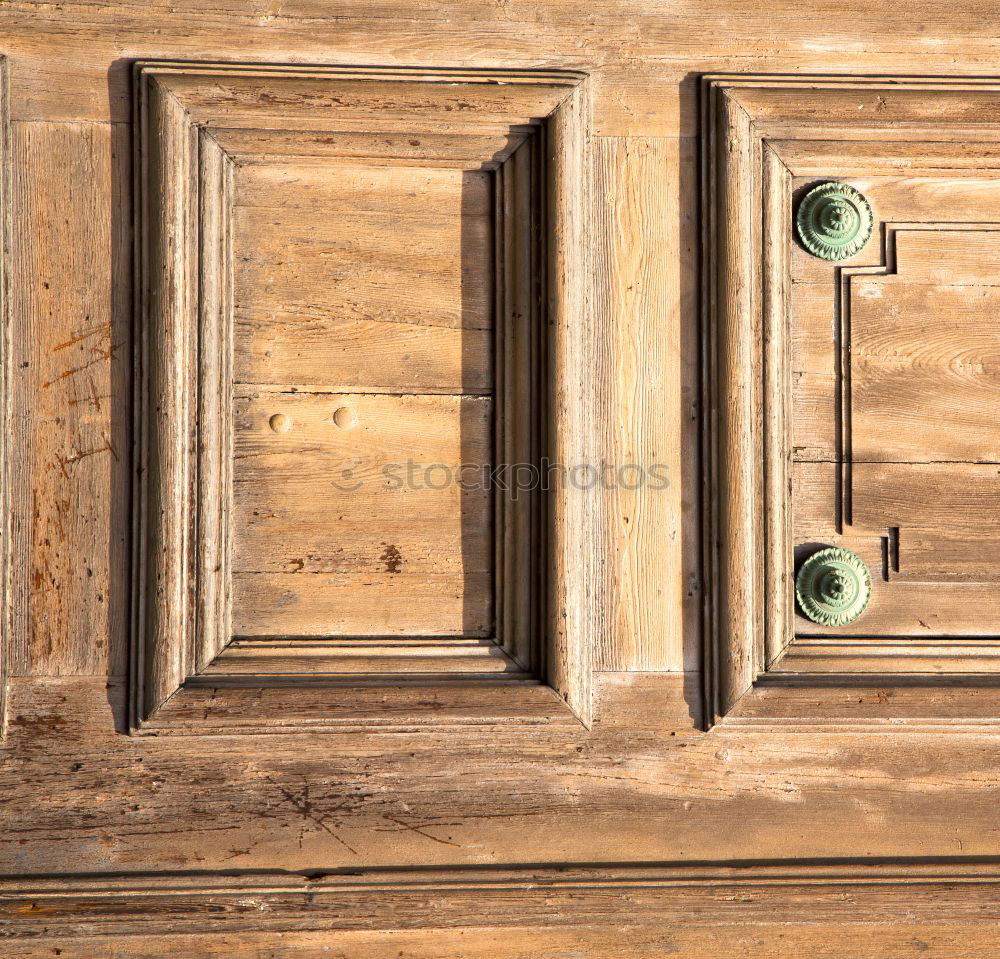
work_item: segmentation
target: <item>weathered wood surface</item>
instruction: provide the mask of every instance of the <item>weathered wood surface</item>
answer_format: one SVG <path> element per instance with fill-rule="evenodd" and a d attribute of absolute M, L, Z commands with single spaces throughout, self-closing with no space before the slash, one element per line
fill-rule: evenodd
<path fill-rule="evenodd" d="M 239 166 L 235 181 L 235 377 L 240 383 L 330 387 L 342 391 L 367 389 L 391 391 L 489 391 L 492 386 L 492 185 L 488 174 L 472 170 L 362 165 L 312 159 L 293 164 L 253 163 Z"/>
<path fill-rule="evenodd" d="M 234 634 L 239 635 L 491 635 L 493 562 L 492 491 L 485 484 L 485 471 L 492 459 L 492 399 L 485 397 L 391 396 L 280 391 L 238 397 L 235 412 L 234 513 Z M 466 488 L 457 483 L 462 464 L 470 466 Z M 283 418 L 280 433 L 269 425 L 275 416 Z"/>
<path fill-rule="evenodd" d="M 10 930 L 28 927 L 35 912 L 45 929 L 27 941 L 11 943 L 18 957 L 57 941 L 56 953 L 78 955 L 70 935 L 87 928 L 90 946 L 103 949 L 109 935 L 127 936 L 127 955 L 147 956 L 153 944 L 173 952 L 193 947 L 198 929 L 214 928 L 216 942 L 206 943 L 202 955 L 218 955 L 213 946 L 220 942 L 244 955 L 263 955 L 245 928 L 249 916 L 273 938 L 266 955 L 397 956 L 413 949 L 415 955 L 481 957 L 524 955 L 522 949 L 553 956 L 576 952 L 618 957 L 662 955 L 664 949 L 683 950 L 683 956 L 768 957 L 789 947 L 833 957 L 831 937 L 847 928 L 875 951 L 856 955 L 977 956 L 996 928 L 996 865 L 921 867 L 913 863 L 858 868 L 847 864 L 774 864 L 758 870 L 713 864 L 629 868 L 569 867 L 548 875 L 517 868 L 426 870 L 419 878 L 395 871 L 307 876 L 242 874 L 207 890 L 197 876 L 175 877 L 142 887 L 140 877 L 90 883 L 75 896 L 65 894 L 52 879 L 23 884 L 20 898 L 0 899 L 0 921 Z M 123 899 L 140 890 L 146 895 L 133 916 L 118 913 Z M 86 927 L 73 914 L 82 907 L 93 916 Z M 435 913 L 434 930 L 421 929 L 429 909 Z M 468 907 L 475 902 L 483 914 L 470 921 Z M 892 927 L 895 940 L 880 935 L 881 926 Z M 323 940 L 303 929 L 322 929 Z M 7 884 L 0 894 L 10 896 L 16 889 Z M 951 953 L 940 951 L 956 937 Z"/>
<path fill-rule="evenodd" d="M 457 865 L 761 860 L 784 856 L 834 859 L 993 855 L 997 841 L 995 765 L 1000 757 L 996 737 L 985 732 L 911 734 L 752 732 L 720 726 L 708 736 L 697 731 L 696 691 L 679 677 L 608 674 L 601 678 L 594 729 L 544 722 L 462 727 L 385 728 L 356 722 L 339 733 L 259 737 L 129 737 L 113 730 L 122 713 L 123 689 L 94 680 L 16 681 L 12 687 L 11 722 L 0 771 L 5 799 L 0 862 L 4 875 L 143 871 L 152 863 L 169 871 L 229 869 L 329 870 L 341 866 Z M 905 691 L 885 695 L 855 689 L 839 708 L 905 716 Z M 193 726 L 212 708 L 209 689 L 202 704 L 189 709 Z M 371 715 L 386 710 L 372 699 Z"/>
<path fill-rule="evenodd" d="M 798 276 L 804 281 L 793 285 L 793 498 L 797 542 L 821 542 L 856 549 L 875 576 L 874 601 L 850 633 L 887 636 L 923 635 L 994 636 L 998 633 L 991 597 L 1000 566 L 1000 504 L 995 463 L 1000 459 L 996 414 L 1000 372 L 993 314 L 997 291 L 996 225 L 990 223 L 1000 209 L 995 181 L 962 170 L 947 172 L 948 155 L 941 149 L 936 177 L 857 178 L 882 222 L 903 224 L 847 263 L 873 267 L 870 273 L 854 271 L 837 292 L 830 266 L 798 250 Z M 844 480 L 849 486 L 848 526 L 841 536 L 836 527 L 836 463 L 839 457 L 850 464 Z M 802 635 L 830 632 L 800 618 L 797 628 Z M 844 652 L 826 660 L 826 671 L 851 658 Z M 892 570 L 882 539 L 894 537 Z M 845 337 L 843 365 L 839 365 L 835 346 Z M 837 446 L 840 424 L 845 446 Z"/>
<path fill-rule="evenodd" d="M 130 420 L 129 370 L 130 288 L 128 136 L 124 128 L 103 125 L 30 123 L 14 125 L 13 142 L 11 305 L 15 333 L 12 344 L 16 396 L 20 396 L 11 451 L 17 494 L 14 505 L 16 582 L 26 591 L 29 626 L 14 630 L 10 652 L 12 673 L 120 675 L 124 672 L 128 582 L 127 559 Z"/>
<path fill-rule="evenodd" d="M 31 616 L 12 636 L 10 734 L 0 746 L 0 910 L 5 956 L 469 956 L 502 959 L 531 955 L 767 957 L 780 953 L 959 959 L 992 955 L 997 937 L 996 882 L 967 859 L 997 856 L 996 735 L 962 718 L 997 716 L 995 696 L 985 685 L 972 698 L 935 692 L 946 728 L 919 725 L 927 693 L 873 685 L 850 690 L 770 689 L 739 704 L 735 725 L 700 734 L 698 675 L 699 650 L 697 397 L 696 98 L 699 73 L 721 70 L 935 75 L 996 74 L 995 0 L 962 0 L 931 11 L 926 4 L 775 3 L 623 0 L 585 9 L 573 0 L 290 0 L 206 0 L 43 3 L 14 0 L 0 4 L 0 52 L 8 57 L 13 141 L 11 276 L 16 600 Z M 176 724 L 153 738 L 124 736 L 128 571 L 130 70 L 133 59 L 182 57 L 322 63 L 583 69 L 596 133 L 592 186 L 574 169 L 558 187 L 592 211 L 570 229 L 592 241 L 596 261 L 568 264 L 556 369 L 560 401 L 572 403 L 595 369 L 603 402 L 583 411 L 561 452 L 666 462 L 672 483 L 662 496 L 622 489 L 563 504 L 570 528 L 558 545 L 587 586 L 567 591 L 565 644 L 584 634 L 604 668 L 675 671 L 674 675 L 608 674 L 600 679 L 593 733 L 539 688 L 470 686 L 446 702 L 414 690 L 237 690 L 225 719 L 210 684 L 176 707 Z M 435 223 L 450 246 L 456 214 L 484 216 L 479 165 L 509 156 L 517 137 L 501 127 L 459 138 L 444 123 L 416 137 L 407 132 L 216 130 L 220 143 L 248 160 L 236 172 L 241 216 L 270 260 L 284 256 L 315 280 L 308 256 L 275 226 L 281 205 L 306 211 L 332 182 L 315 171 L 335 156 L 360 161 L 365 173 L 338 182 L 339 223 L 318 222 L 317 234 L 346 248 L 342 224 L 389 233 L 402 207 Z M 979 219 L 995 200 L 996 142 L 996 99 L 961 117 L 968 145 L 942 145 L 911 123 L 913 103 L 886 87 L 866 100 L 854 143 L 844 142 L 844 116 L 801 88 L 787 92 L 814 132 L 837 140 L 795 152 L 785 139 L 771 142 L 798 177 L 852 176 L 899 220 L 924 218 L 947 199 L 963 219 Z M 902 860 L 902 882 L 880 875 L 766 891 L 759 883 L 633 884 L 539 891 L 533 877 L 511 894 L 473 884 L 470 892 L 318 894 L 315 874 L 360 866 L 746 861 L 845 858 Z M 391 264 L 407 322 L 366 354 L 357 349 L 377 331 L 365 317 L 337 321 L 354 360 L 338 370 L 335 389 L 379 392 L 378 375 L 408 349 L 427 392 L 489 392 L 482 324 L 455 319 L 463 272 L 446 249 L 424 249 L 448 295 L 426 289 L 416 298 L 401 230 Z M 297 291 L 286 273 L 281 295 L 257 301 L 308 339 L 308 349 L 269 358 L 284 367 L 270 382 L 259 344 L 247 349 L 246 380 L 274 386 L 342 358 L 324 339 L 329 312 L 302 284 L 293 315 L 271 309 Z M 146 893 L 163 875 L 245 869 L 301 871 L 266 900 L 248 882 L 235 893 L 157 898 Z M 794 255 L 795 308 L 815 310 L 830 331 L 828 269 Z M 318 717 L 316 732 L 249 737 L 240 723 L 265 697 L 292 727 Z M 822 336 L 793 337 L 793 368 L 812 375 L 830 370 Z M 95 900 L 79 872 L 154 876 Z M 959 869 L 922 882 L 914 861 L 967 857 Z M 388 155 L 412 161 L 403 190 L 380 165 Z M 996 602 L 992 589 L 958 611 L 972 620 Z M 955 103 L 932 92 L 920 101 L 954 119 Z M 962 168 L 960 185 L 913 181 Z M 445 657 L 449 668 L 482 672 L 475 658 Z M 463 171 L 462 191 L 437 190 L 453 173 Z M 206 716 L 232 733 L 204 737 Z M 813 459 L 828 459 L 832 439 L 813 445 Z M 583 677 L 564 673 L 575 695 L 585 695 Z M 338 125 L 302 110 L 302 125 Z M 578 325 L 589 297 L 597 323 Z M 273 648 L 265 655 L 275 672 L 287 665 Z M 851 651 L 827 669 L 858 665 Z"/>
<path fill-rule="evenodd" d="M 696 487 L 697 458 L 683 455 L 677 439 L 685 436 L 694 415 L 697 378 L 695 332 L 679 319 L 695 309 L 695 217 L 678 192 L 664 191 L 661 183 L 672 168 L 687 166 L 689 186 L 693 156 L 684 143 L 668 139 L 609 138 L 598 141 L 595 158 L 596 181 L 595 217 L 602 243 L 598 248 L 596 305 L 602 361 L 606 364 L 609 387 L 604 459 L 614 466 L 606 491 L 609 515 L 605 555 L 612 574 L 610 619 L 598 650 L 598 662 L 605 669 L 674 670 L 697 668 L 698 551 L 695 503 L 684 509 L 683 493 Z"/>
<path fill-rule="evenodd" d="M 869 901 L 852 892 L 849 910 L 805 925 L 801 920 L 801 899 L 785 913 L 778 913 L 772 901 L 748 906 L 735 914 L 731 922 L 706 926 L 691 921 L 689 904 L 656 912 L 654 920 L 623 925 L 620 912 L 634 909 L 631 896 L 614 915 L 615 931 L 611 933 L 606 925 L 564 926 L 552 923 L 518 927 L 516 932 L 504 927 L 362 932 L 337 930 L 332 948 L 330 931 L 312 932 L 221 933 L 214 936 L 151 934 L 126 942 L 129 959 L 159 959 L 162 955 L 195 954 L 209 958 L 237 955 L 251 959 L 294 959 L 332 956 L 356 959 L 393 959 L 410 954 L 436 959 L 520 959 L 526 949 L 534 955 L 558 955 L 587 950 L 607 959 L 659 959 L 668 948 L 692 959 L 767 959 L 786 950 L 832 959 L 842 954 L 837 939 L 846 933 L 855 942 L 863 941 L 868 956 L 889 959 L 979 959 L 993 948 L 997 931 L 991 913 L 986 910 L 944 922 L 936 917 L 943 913 L 955 915 L 952 898 L 935 898 L 927 919 L 919 922 L 888 908 L 877 926 L 854 922 L 854 916 L 868 908 Z M 6 945 L 10 959 L 40 959 L 58 954 L 65 959 L 89 959 L 104 949 L 110 955 L 124 947 L 121 938 L 114 934 L 88 935 L 86 939 L 47 935 L 28 942 L 10 941 Z M 768 921 L 782 915 L 792 916 L 789 923 Z M 729 906 L 728 890 L 721 898 Z M 988 886 L 984 898 L 995 892 Z"/>
<path fill-rule="evenodd" d="M 12 0 L 4 6 L 4 32 L 13 69 L 26 78 L 12 90 L 12 116 L 16 119 L 123 121 L 129 117 L 127 57 L 141 56 L 344 63 L 412 64 L 454 66 L 456 62 L 489 66 L 570 66 L 594 69 L 599 135 L 692 135 L 696 132 L 696 72 L 733 69 L 762 72 L 842 71 L 859 73 L 986 74 L 995 73 L 995 49 L 989 29 L 995 11 L 989 1 L 970 0 L 930 13 L 925 3 L 911 0 L 894 20 L 892 30 L 884 30 L 884 10 L 866 2 L 846 14 L 842 4 L 828 0 L 807 10 L 787 2 L 765 12 L 743 0 L 720 7 L 692 0 L 666 8 L 640 0 L 625 0 L 587 11 L 561 0 L 541 6 L 524 0 L 497 6 L 488 0 L 452 0 L 401 5 L 395 0 L 375 4 L 353 0 L 284 5 L 279 11 L 261 0 L 248 5 L 227 2 L 206 4 L 75 3 L 60 15 L 31 0 Z"/>
<path fill-rule="evenodd" d="M 928 641 L 967 638 L 989 652 L 1000 630 L 992 599 L 1000 528 L 995 478 L 996 337 L 987 317 L 995 285 L 996 181 L 970 167 L 970 127 L 984 127 L 997 91 L 993 82 L 730 76 L 706 80 L 703 183 L 709 219 L 704 223 L 706 400 L 710 461 L 706 482 L 708 571 L 709 685 L 716 713 L 776 722 L 832 720 L 831 704 L 845 706 L 856 683 L 894 674 L 948 676 L 908 687 L 908 708 L 899 720 L 927 723 L 969 710 L 967 720 L 990 722 L 991 700 L 979 688 L 996 681 L 991 658 L 960 642 L 932 669 Z M 853 257 L 833 264 L 811 254 L 789 235 L 789 195 L 814 185 L 821 168 L 809 155 L 820 138 L 819 155 L 834 158 L 823 179 L 841 179 L 835 160 L 844 151 L 876 213 L 871 242 Z M 855 549 L 873 574 L 873 595 L 862 618 L 836 629 L 791 616 L 791 566 L 824 544 Z M 933 176 L 873 176 L 861 166 L 862 144 L 874 150 L 876 171 L 886 170 L 887 147 L 874 147 L 870 135 L 880 122 L 905 158 L 921 159 L 919 145 L 904 136 L 924 127 L 936 146 L 922 166 L 940 165 Z M 799 652 L 796 638 L 827 637 Z M 961 161 L 947 174 L 948 143 Z M 793 144 L 793 170 L 777 151 Z M 937 694 L 946 684 L 954 698 L 947 707 Z M 910 650 L 893 638 L 915 637 Z M 858 141 L 846 150 L 832 141 Z M 963 678 L 986 673 L 983 683 Z M 994 161 L 985 148 L 984 170 Z"/>

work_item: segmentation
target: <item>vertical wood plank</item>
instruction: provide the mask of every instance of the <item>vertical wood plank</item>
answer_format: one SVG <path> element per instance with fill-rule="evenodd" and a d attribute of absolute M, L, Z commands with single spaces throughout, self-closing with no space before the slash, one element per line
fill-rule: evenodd
<path fill-rule="evenodd" d="M 760 325 L 756 299 L 759 294 L 753 282 L 733 283 L 732 277 L 754 277 L 751 244 L 746 241 L 755 235 L 754 154 L 750 117 L 740 105 L 722 92 L 717 94 L 716 135 L 712 188 L 716 190 L 715 255 L 711 268 L 715 289 L 717 408 L 717 475 L 716 479 L 718 563 L 715 604 L 718 649 L 716 710 L 724 715 L 751 686 L 758 668 L 756 638 L 761 635 L 762 566 L 758 536 L 760 475 L 759 459 L 759 361 Z"/>
<path fill-rule="evenodd" d="M 199 624 L 196 641 L 196 665 L 200 671 L 224 649 L 231 637 L 231 591 L 233 491 L 233 312 L 232 215 L 233 175 L 232 164 L 211 136 L 202 131 L 199 142 L 199 216 L 201 228 L 199 267 L 200 294 L 198 307 L 200 388 L 198 392 L 199 444 L 198 482 L 199 486 L 198 530 L 196 540 Z"/>
<path fill-rule="evenodd" d="M 26 619 L 23 604 L 14 600 L 24 596 L 23 585 L 16 595 L 13 577 L 13 548 L 12 495 L 24 496 L 25 484 L 19 483 L 15 491 L 12 487 L 11 455 L 16 441 L 13 425 L 11 343 L 11 322 L 9 284 L 11 225 L 10 138 L 8 104 L 8 75 L 6 58 L 0 58 L 0 602 L 2 606 L 0 617 L 0 739 L 6 734 L 7 707 L 7 686 L 9 671 L 10 648 L 14 630 L 23 628 Z M 27 552 L 22 550 L 17 555 L 23 558 Z"/>
<path fill-rule="evenodd" d="M 24 550 L 30 536 L 28 632 L 12 644 L 12 675 L 120 674 L 124 671 L 125 649 L 128 436 L 127 345 L 129 291 L 126 213 L 128 165 L 124 125 L 19 123 L 13 127 L 13 300 L 16 349 L 15 362 L 27 405 L 15 413 L 17 427 L 31 434 L 31 446 L 25 461 L 13 464 L 30 491 L 18 500 L 13 548 Z"/>
<path fill-rule="evenodd" d="M 693 661 L 697 652 L 694 642 L 685 644 L 685 621 L 695 628 L 698 609 L 685 610 L 690 575 L 685 568 L 685 550 L 697 556 L 697 503 L 691 511 L 693 525 L 686 531 L 682 496 L 685 462 L 696 462 L 697 437 L 684 414 L 694 386 L 693 330 L 696 280 L 693 247 L 693 193 L 684 194 L 685 173 L 694 169 L 689 142 L 675 139 L 601 138 L 595 141 L 596 264 L 595 319 L 609 379 L 603 428 L 602 487 L 608 524 L 603 554 L 612 571 L 612 605 L 606 630 L 599 638 L 597 668 L 630 671 L 684 670 L 686 645 Z"/>
<path fill-rule="evenodd" d="M 136 545 L 142 561 L 136 572 L 136 612 L 134 616 L 136 718 L 147 718 L 183 683 L 195 663 L 195 553 L 192 546 L 195 523 L 193 490 L 196 480 L 197 315 L 195 274 L 198 242 L 197 134 L 178 101 L 152 79 L 142 78 L 141 95 L 144 107 L 137 175 L 141 205 L 138 225 L 141 311 L 137 372 L 142 400 L 136 419 L 139 535 Z"/>
<path fill-rule="evenodd" d="M 770 147 L 764 146 L 762 171 L 763 207 L 762 243 L 767 266 L 762 285 L 763 335 L 763 478 L 766 521 L 765 538 L 764 588 L 765 660 L 768 665 L 777 659 L 794 636 L 794 584 L 791 494 L 791 375 L 790 270 L 787 231 L 792 218 L 792 178 L 790 172 Z"/>
<path fill-rule="evenodd" d="M 594 350 L 590 258 L 588 253 L 591 219 L 592 161 L 589 142 L 590 90 L 584 81 L 553 115 L 547 127 L 548 189 L 547 193 L 549 322 L 551 331 L 549 364 L 552 396 L 549 412 L 549 447 L 553 461 L 569 470 L 594 464 L 598 457 L 603 420 L 600 414 L 600 366 Z M 547 680 L 588 727 L 591 720 L 591 666 L 596 636 L 603 632 L 607 601 L 607 572 L 599 552 L 603 532 L 599 489 L 563 478 L 550 495 L 549 533 L 551 573 L 547 654 Z"/>

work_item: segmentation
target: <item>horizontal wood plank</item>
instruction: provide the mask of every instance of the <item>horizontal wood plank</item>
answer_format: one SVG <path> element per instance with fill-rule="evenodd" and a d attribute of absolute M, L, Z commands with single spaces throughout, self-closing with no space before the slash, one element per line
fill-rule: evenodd
<path fill-rule="evenodd" d="M 492 401 L 486 397 L 277 394 L 239 395 L 235 406 L 234 533 L 234 633 L 242 635 L 487 635 L 492 628 L 493 564 L 492 491 L 482 470 L 492 459 Z M 460 469 L 464 463 L 474 468 L 471 481 Z"/>
<path fill-rule="evenodd" d="M 492 382 L 492 225 L 487 215 L 443 215 L 384 210 L 380 212 L 342 212 L 319 201 L 317 207 L 278 209 L 283 189 L 266 193 L 274 207 L 238 207 L 235 218 L 235 378 L 240 383 L 298 383 L 344 389 L 372 386 L 410 390 L 430 389 L 489 390 Z M 462 188 L 456 184 L 441 193 L 461 210 Z M 386 192 L 405 198 L 407 186 Z M 364 193 L 364 183 L 354 179 L 353 187 Z"/>

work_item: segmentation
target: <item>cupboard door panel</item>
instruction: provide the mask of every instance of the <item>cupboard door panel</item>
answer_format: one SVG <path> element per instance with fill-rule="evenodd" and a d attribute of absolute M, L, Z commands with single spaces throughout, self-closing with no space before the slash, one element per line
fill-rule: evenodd
<path fill-rule="evenodd" d="M 733 77 L 707 80 L 708 118 L 717 125 L 705 148 L 710 216 L 707 356 L 712 367 L 707 402 L 718 409 L 716 471 L 710 489 L 721 505 L 712 519 L 720 574 L 712 616 L 717 644 L 707 660 L 720 719 L 744 695 L 774 684 L 769 709 L 791 682 L 848 688 L 864 678 L 934 674 L 925 692 L 926 722 L 936 716 L 935 690 L 945 682 L 965 688 L 970 721 L 989 720 L 965 675 L 993 669 L 1000 630 L 993 594 L 1000 554 L 1000 443 L 996 413 L 1000 384 L 1000 340 L 992 318 L 997 288 L 1000 193 L 990 144 L 967 142 L 965 124 L 980 121 L 993 92 L 942 84 L 937 106 L 919 80 L 890 91 L 876 81 L 830 79 L 807 91 L 794 81 Z M 922 117 L 935 146 L 926 157 L 923 143 L 891 141 Z M 823 101 L 845 127 L 839 142 L 817 112 Z M 890 158 L 898 167 L 934 168 L 933 175 L 903 176 L 887 172 Z M 887 133 L 876 137 L 867 108 L 873 96 Z"/>

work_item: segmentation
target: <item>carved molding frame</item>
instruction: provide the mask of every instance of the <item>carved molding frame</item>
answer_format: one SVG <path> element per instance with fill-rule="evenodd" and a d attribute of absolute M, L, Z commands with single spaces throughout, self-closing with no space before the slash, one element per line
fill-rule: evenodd
<path fill-rule="evenodd" d="M 632 929 L 648 923 L 660 932 L 689 925 L 694 910 L 709 942 L 718 942 L 711 930 L 749 924 L 761 934 L 778 925 L 787 934 L 789 916 L 798 924 L 831 923 L 856 926 L 860 914 L 928 926 L 973 915 L 985 926 L 1000 920 L 1000 864 L 994 859 L 959 858 L 930 863 L 918 860 L 796 861 L 694 863 L 640 863 L 611 866 L 568 864 L 505 867 L 347 870 L 289 872 L 247 871 L 231 876 L 198 872 L 18 877 L 0 881 L 0 927 L 9 941 L 39 937 L 38 910 L 44 909 L 46 933 L 51 936 L 132 935 L 233 933 L 247 930 L 247 910 L 254 910 L 253 929 L 275 933 L 283 929 L 372 932 L 427 929 L 430 914 L 440 935 L 469 928 L 502 927 L 514 936 L 521 930 L 550 926 L 593 928 L 597 922 L 620 926 L 623 913 Z"/>
<path fill-rule="evenodd" d="M 134 732 L 155 732 L 169 726 L 191 732 L 232 723 L 301 729 L 369 722 L 559 722 L 590 723 L 590 662 L 597 616 L 585 601 L 597 571 L 579 561 L 599 540 L 595 494 L 556 490 L 543 505 L 533 496 L 499 504 L 498 572 L 531 569 L 498 590 L 498 612 L 516 635 L 502 643 L 509 656 L 534 664 L 526 679 L 395 686 L 390 692 L 330 676 L 323 691 L 315 681 L 303 699 L 286 678 L 201 676 L 230 643 L 231 388 L 233 363 L 231 215 L 234 151 L 257 136 L 253 151 L 267 155 L 267 136 L 282 132 L 285 117 L 267 116 L 268 130 L 258 137 L 255 95 L 276 80 L 329 94 L 339 82 L 395 83 L 464 98 L 491 97 L 460 131 L 515 129 L 528 152 L 510 151 L 520 161 L 496 162 L 498 209 L 519 205 L 527 183 L 538 214 L 517 208 L 511 219 L 532 227 L 524 236 L 499 219 L 498 252 L 538 235 L 541 262 L 532 266 L 520 252 L 511 260 L 541 299 L 510 281 L 496 284 L 498 316 L 510 315 L 547 329 L 547 350 L 516 331 L 508 341 L 498 340 L 498 391 L 504 390 L 503 368 L 533 364 L 526 379 L 546 387 L 496 440 L 515 459 L 545 453 L 557 462 L 592 461 L 598 376 L 589 349 L 588 241 L 590 87 L 584 74 L 555 71 L 463 71 L 141 62 L 135 65 L 136 329 L 133 593 L 130 723 Z M 425 122 L 422 113 L 397 106 L 385 110 L 391 129 Z M 210 719 L 197 724 L 193 706 L 210 694 Z M 215 95 L 229 82 L 242 96 Z M 505 95 L 520 112 L 502 114 Z M 290 116 L 289 128 L 314 120 Z M 382 117 L 365 120 L 377 132 Z M 436 709 L 426 708 L 430 688 Z M 431 129 L 437 119 L 427 106 Z"/>
<path fill-rule="evenodd" d="M 790 665 L 795 651 L 793 537 L 789 504 L 791 490 L 790 281 L 793 176 L 843 176 L 846 168 L 873 172 L 848 149 L 853 141 L 878 141 L 889 129 L 889 138 L 919 143 L 925 136 L 939 152 L 950 144 L 988 143 L 995 153 L 1000 127 L 962 108 L 967 98 L 983 97 L 982 116 L 1000 99 L 1000 85 L 994 79 L 852 78 L 842 76 L 707 75 L 701 81 L 702 195 L 702 457 L 704 470 L 702 533 L 705 592 L 704 623 L 704 697 L 707 724 L 880 722 L 991 726 L 1000 721 L 991 687 L 1000 682 L 1000 645 L 984 640 L 972 652 L 997 661 L 993 670 L 962 670 L 961 653 L 948 672 L 920 677 L 906 663 L 920 648 L 902 650 L 899 643 L 888 639 L 878 650 L 887 669 L 874 673 L 849 640 L 824 640 L 844 664 L 842 671 L 814 675 Z M 863 686 L 898 686 L 907 707 L 889 715 L 875 698 L 869 704 L 850 692 Z M 847 473 L 844 422 L 838 430 L 838 448 Z M 843 477 L 836 497 L 842 513 L 848 492 Z M 936 644 L 913 640 L 912 647 L 923 647 L 925 653 Z M 883 237 L 883 265 L 876 271 L 886 272 L 886 237 Z M 781 674 L 769 671 L 785 657 Z M 841 376 L 840 405 L 848 388 Z M 842 268 L 842 286 L 850 269 Z"/>

